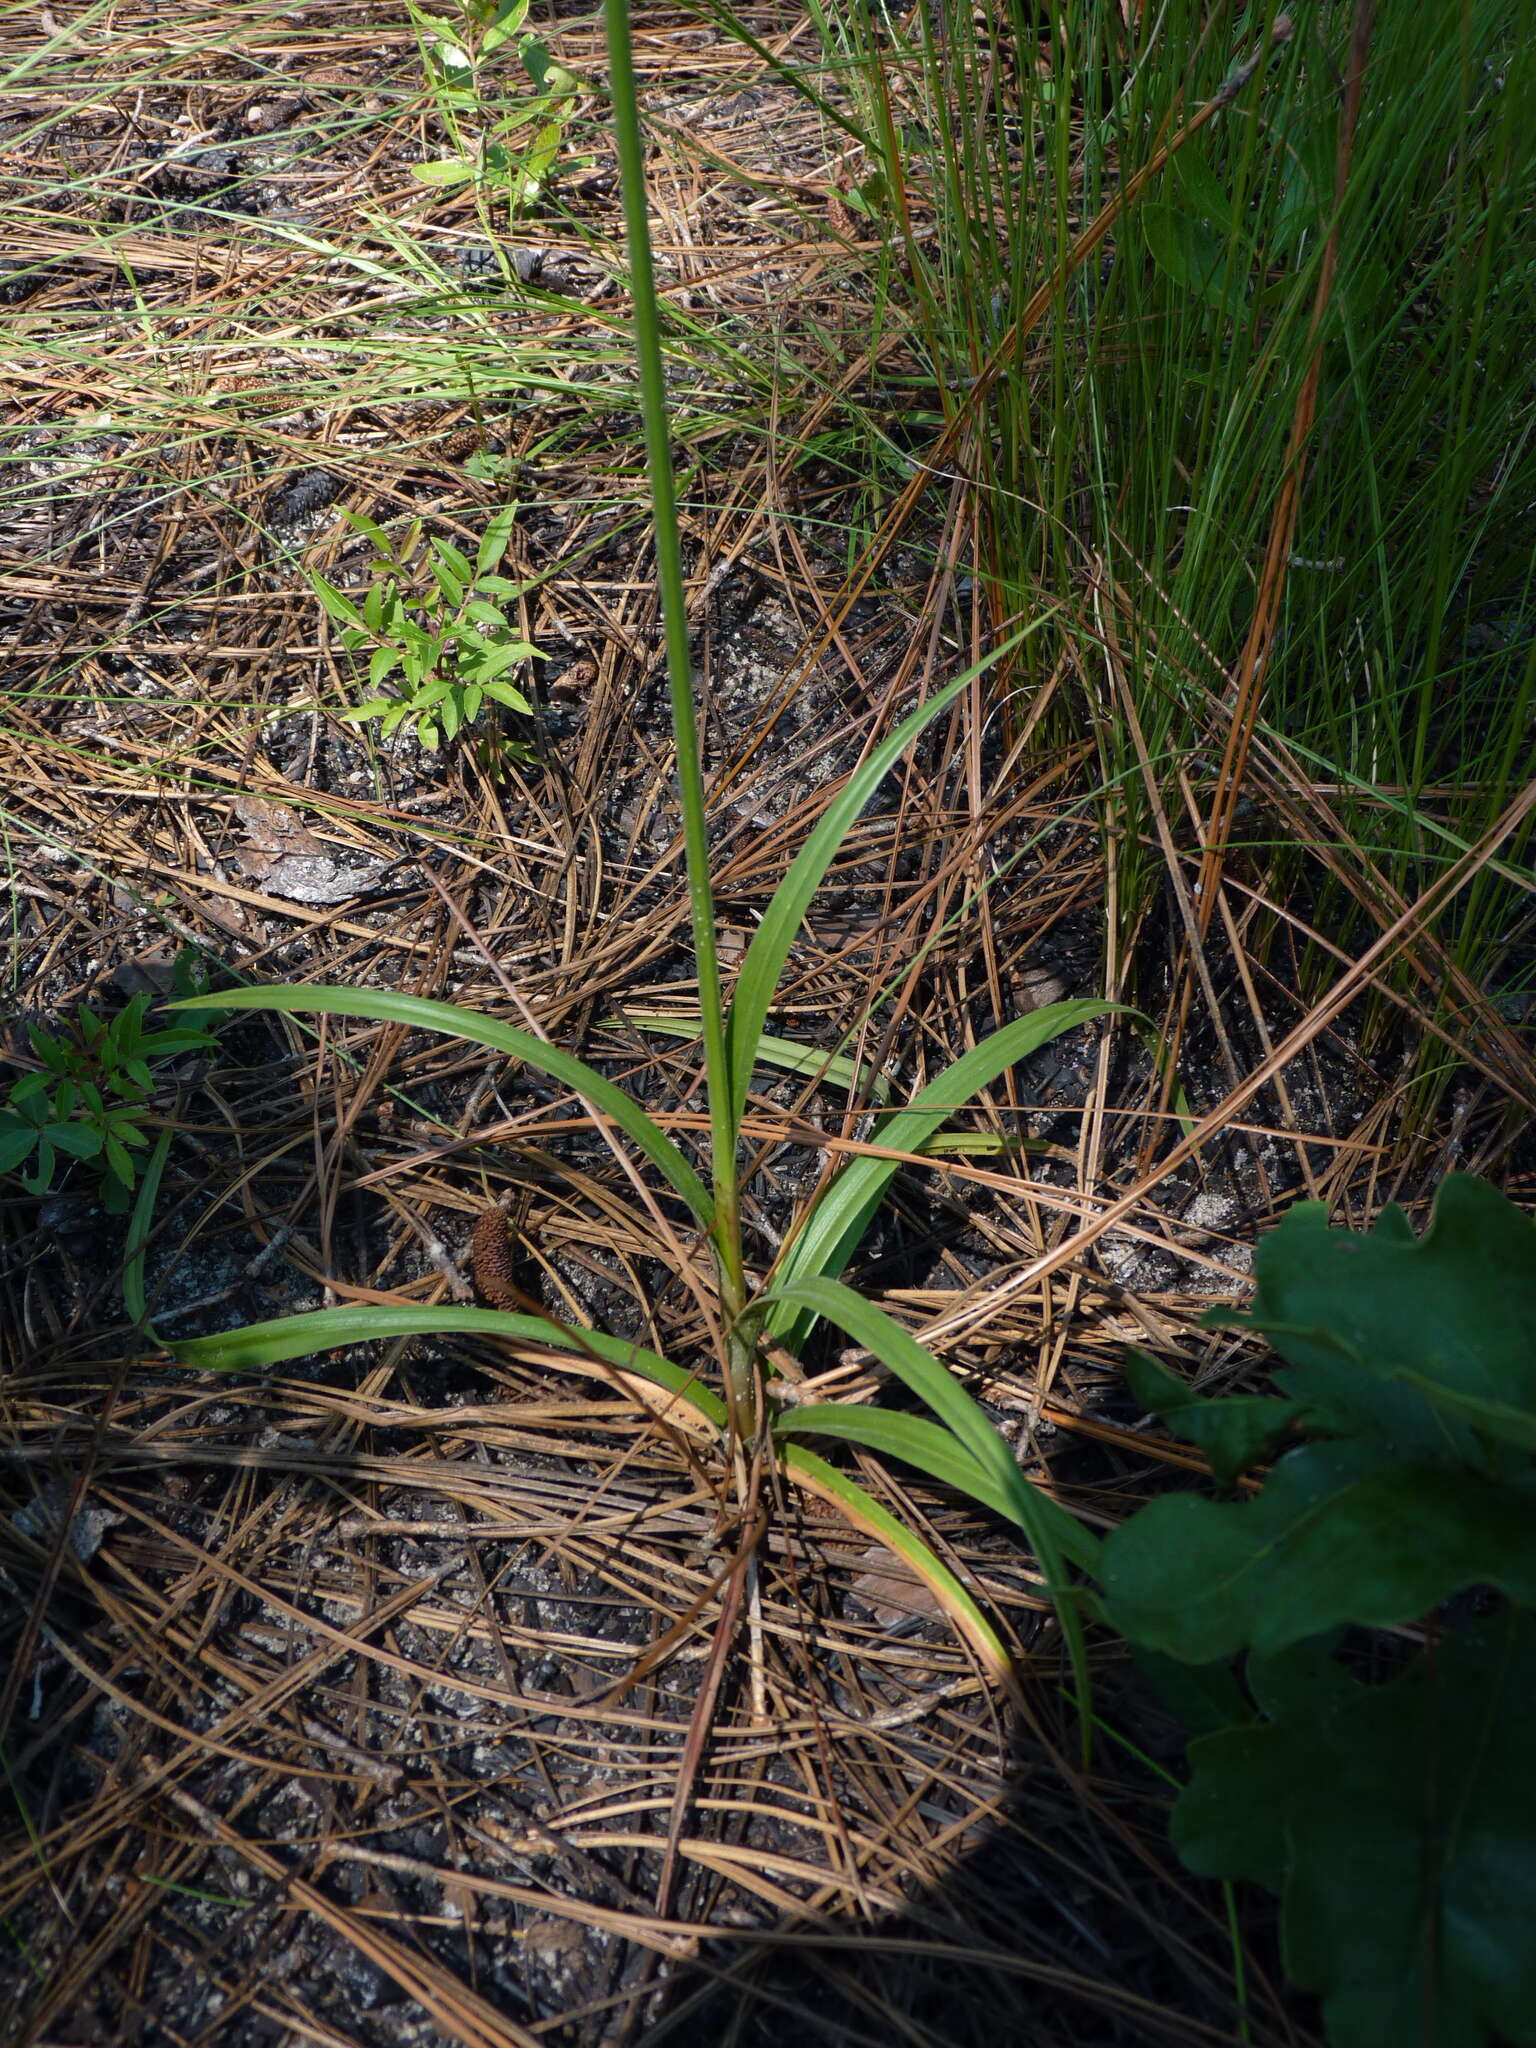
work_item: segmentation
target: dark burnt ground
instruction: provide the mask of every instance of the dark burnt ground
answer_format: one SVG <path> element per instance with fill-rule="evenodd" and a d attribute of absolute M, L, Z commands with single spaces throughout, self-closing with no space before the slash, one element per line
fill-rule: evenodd
<path fill-rule="evenodd" d="M 1105 1736 L 1086 1775 L 1033 1559 L 982 1513 L 895 1472 L 864 1476 L 970 1574 L 1019 1656 L 1020 1696 L 1003 1701 L 890 1558 L 806 1498 L 776 1495 L 749 1605 L 715 1657 L 734 1529 L 715 1448 L 531 1348 L 443 1337 L 335 1352 L 258 1379 L 186 1373 L 124 1316 L 126 1237 L 79 1169 L 41 1200 L 4 1183 L 0 1574 L 9 1802 L 0 1852 L 5 2034 L 27 2044 L 943 2041 L 1301 2041 L 1309 2016 L 1280 2000 L 1263 1908 L 1247 1902 L 1244 2016 L 1222 1898 L 1172 1865 L 1164 1834 L 1179 1741 L 1107 1641 L 1093 1652 Z M 5 298 L 17 370 L 4 430 L 1 774 L 9 879 L 7 1081 L 31 1062 L 23 1025 L 165 989 L 178 949 L 224 977 L 404 989 L 539 1022 L 698 1141 L 698 1048 L 641 1020 L 688 1015 L 692 974 L 610 155 L 589 94 L 545 212 L 510 226 L 409 175 L 441 147 L 412 32 L 380 8 L 118 13 L 41 66 L 0 120 L 11 207 Z M 687 15 L 651 10 L 644 25 L 658 229 L 675 321 L 676 421 L 724 924 L 738 951 L 797 847 L 874 736 L 988 648 L 963 493 L 933 490 L 851 606 L 847 561 L 911 473 L 894 425 L 921 379 L 899 324 L 869 358 L 879 253 L 848 232 L 839 156 L 787 88 Z M 1169 1100 L 1142 1027 L 1098 1024 L 1052 1042 L 952 1122 L 972 1143 L 902 1176 L 855 1269 L 859 1282 L 935 1345 L 1059 1496 L 1107 1526 L 1183 1465 L 1130 1408 L 1117 1371 L 1127 1339 L 1234 1380 L 1248 1356 L 1195 1327 L 1201 1307 L 1238 1289 L 1256 1231 L 1297 1188 L 1367 1210 L 1501 1144 L 1506 1097 L 1474 1070 L 1453 1127 L 1400 1142 L 1393 1035 L 1322 1025 L 1251 1086 L 1303 1008 L 1273 968 L 1253 1023 L 1189 1023 L 1181 1100 Z M 507 1201 L 518 1284 L 555 1313 L 711 1366 L 667 1202 L 643 1202 L 581 1107 L 535 1075 L 437 1036 L 246 1017 L 158 1078 L 157 1114 L 174 1128 L 144 1266 L 154 1330 L 169 1340 L 332 1303 L 465 1301 L 474 1219 Z M 853 1051 L 910 1092 L 995 1026 L 1064 994 L 1170 999 L 1181 930 L 1174 901 L 1139 934 L 1135 970 L 1106 943 L 1109 880 L 1084 748 L 1044 754 L 1005 716 L 1006 675 L 933 729 L 865 811 L 804 931 L 773 1027 L 806 1047 Z M 465 545 L 510 494 L 536 713 L 438 753 L 339 718 L 359 686 L 303 572 L 355 584 L 365 552 L 339 514 L 415 515 Z M 763 1270 L 833 1161 L 872 1132 L 863 1101 L 764 1069 L 753 1092 L 750 1254 Z M 827 1345 L 805 1361 L 830 1394 L 890 1398 L 866 1357 Z M 603 71 L 593 21 L 544 30 L 578 76 Z M 1222 1109 L 1209 1144 L 1167 1171 L 1168 1130 Z M 1217 947 L 1211 973 L 1227 998 L 1247 967 Z M 1084 681 L 1064 656 L 1047 687 L 1077 703 Z"/>

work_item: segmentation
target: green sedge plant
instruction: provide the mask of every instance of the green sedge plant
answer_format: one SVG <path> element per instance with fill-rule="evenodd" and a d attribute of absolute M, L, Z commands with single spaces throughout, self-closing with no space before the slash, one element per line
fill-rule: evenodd
<path fill-rule="evenodd" d="M 1283 1957 L 1291 1981 L 1320 1997 L 1334 2048 L 1395 2048 L 1399 2042 L 1536 2044 L 1536 1774 L 1530 1767 L 1528 1725 L 1536 1657 L 1536 1223 L 1486 1183 L 1458 1174 L 1444 1181 L 1422 1239 L 1393 1205 L 1365 1235 L 1329 1228 L 1324 1204 L 1298 1203 L 1259 1245 L 1252 1312 L 1212 1311 L 1208 1325 L 1261 1330 L 1284 1361 L 1272 1394 L 1206 1398 L 1143 1353 L 1127 1366 L 1134 1397 L 1203 1452 L 1223 1489 L 1272 1459 L 1257 1491 L 1221 1502 L 1183 1491 L 1153 1500 L 1106 1539 L 1101 1560 L 1105 1612 L 1191 1733 L 1189 1781 L 1173 1811 L 1172 1843 L 1195 1873 L 1259 1883 L 1280 1898 Z"/>
<path fill-rule="evenodd" d="M 485 527 L 473 563 L 452 543 L 434 534 L 428 544 L 429 587 L 409 595 L 418 580 L 413 566 L 421 540 L 421 522 L 417 519 L 398 542 L 364 514 L 344 513 L 350 524 L 373 543 L 372 580 L 360 605 L 316 571 L 311 581 L 325 611 L 340 628 L 343 647 L 359 655 L 368 648 L 367 681 L 374 692 L 393 682 L 392 695 L 374 695 L 341 715 L 348 721 L 379 720 L 384 739 L 403 728 L 431 751 L 475 722 L 488 701 L 528 716 L 533 705 L 509 678 L 509 671 L 539 656 L 539 650 L 520 637 L 505 608 L 524 587 L 499 573 L 520 507 L 512 503 L 498 510 Z"/>
<path fill-rule="evenodd" d="M 914 1466 L 1016 1523 L 1038 1556 L 1081 1683 L 1087 1667 L 1071 1568 L 1093 1569 L 1098 1540 L 1025 1478 L 999 1432 L 936 1356 L 841 1278 L 897 1172 L 968 1099 L 1044 1044 L 1116 1007 L 1100 1000 L 1059 1001 L 1002 1027 L 901 1106 L 880 1113 L 880 1157 L 862 1153 L 831 1180 L 765 1282 L 754 1281 L 745 1262 L 741 1205 L 742 1129 L 754 1067 L 780 1055 L 768 1025 L 782 973 L 815 893 L 860 813 L 907 748 L 993 663 L 1029 637 L 1029 626 L 927 700 L 874 747 L 827 808 L 768 905 L 726 1002 L 719 963 L 703 776 L 693 694 L 683 573 L 664 389 L 660 326 L 647 220 L 642 144 L 625 0 L 607 0 L 614 122 L 624 186 L 635 309 L 635 329 L 700 1007 L 710 1129 L 707 1179 L 647 1110 L 596 1069 L 530 1032 L 449 1003 L 373 990 L 295 986 L 237 990 L 218 999 L 229 1007 L 301 1015 L 347 1016 L 449 1035 L 502 1053 L 557 1080 L 630 1141 L 682 1206 L 710 1249 L 723 1350 L 712 1374 L 596 1330 L 568 1328 L 546 1317 L 472 1308 L 364 1306 L 321 1311 L 174 1345 L 181 1362 L 208 1370 L 253 1370 L 317 1351 L 377 1338 L 455 1332 L 507 1337 L 598 1362 L 622 1384 L 665 1393 L 673 1408 L 731 1452 L 767 1446 L 787 1479 L 821 1495 L 918 1573 L 991 1670 L 1004 1675 L 1008 1660 L 995 1630 L 953 1572 L 873 1495 L 808 1446 L 807 1439 L 851 1442 Z M 798 1353 L 821 1320 L 869 1351 L 928 1408 L 933 1419 L 869 1406 L 783 1401 L 774 1352 Z"/>

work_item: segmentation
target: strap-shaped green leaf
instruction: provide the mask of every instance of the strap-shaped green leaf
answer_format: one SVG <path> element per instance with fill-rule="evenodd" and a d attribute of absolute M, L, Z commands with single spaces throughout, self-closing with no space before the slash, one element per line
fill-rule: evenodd
<path fill-rule="evenodd" d="M 858 1484 L 801 1445 L 787 1441 L 779 1448 L 783 1466 L 789 1477 L 839 1507 L 848 1520 L 883 1544 L 924 1581 L 995 1679 L 1006 1679 L 1011 1667 L 1008 1653 L 974 1599 L 927 1545 Z"/>
<path fill-rule="evenodd" d="M 759 1035 L 756 1050 L 757 1063 L 787 1073 L 828 1082 L 850 1092 L 865 1091 L 871 1100 L 884 1105 L 891 1095 L 891 1083 L 878 1069 L 840 1053 L 828 1053 L 819 1048 L 766 1033 Z M 634 1013 L 626 1018 L 609 1020 L 677 1039 L 697 1039 L 702 1033 L 701 1017 Z"/>
<path fill-rule="evenodd" d="M 1013 1518 L 1010 1494 L 942 1425 L 918 1417 L 860 1403 L 813 1403 L 784 1411 L 774 1422 L 774 1440 L 805 1436 L 826 1436 L 857 1443 L 903 1461 L 937 1481 L 971 1497 L 1006 1518 Z"/>
<path fill-rule="evenodd" d="M 1099 1545 L 1090 1533 L 1028 1481 L 987 1416 L 938 1359 L 877 1306 L 833 1278 L 807 1278 L 773 1290 L 770 1299 L 807 1308 L 830 1319 L 879 1358 L 939 1416 L 960 1457 L 944 1460 L 954 1474 L 972 1470 L 1006 1503 L 999 1510 L 1020 1527 L 1038 1557 L 1067 1646 L 1080 1699 L 1092 1697 L 1081 1617 L 1063 1563 L 1067 1556 L 1090 1572 L 1097 1569 Z M 890 1417 L 873 1429 L 887 1432 L 889 1422 L 907 1422 L 904 1441 L 913 1449 L 933 1449 L 933 1441 L 914 1418 Z M 894 1453 L 922 1467 L 925 1459 L 893 1444 Z M 964 1476 L 949 1480 L 991 1504 Z M 926 1466 L 937 1479 L 949 1476 L 930 1465 Z M 840 1433 L 852 1436 L 855 1427 L 845 1423 Z M 1085 1745 L 1090 1725 L 1085 1717 L 1083 1726 Z M 852 1410 L 868 1418 L 875 1410 Z"/>
<path fill-rule="evenodd" d="M 598 1358 L 618 1370 L 642 1377 L 675 1395 L 723 1435 L 729 1422 L 725 1403 L 684 1368 L 653 1352 L 597 1330 L 573 1330 L 540 1318 L 484 1309 L 418 1305 L 367 1304 L 282 1318 L 207 1337 L 178 1341 L 167 1347 L 180 1364 L 202 1371 L 259 1371 L 318 1351 L 400 1336 L 480 1335 L 505 1338 Z M 974 1600 L 931 1550 L 862 1488 L 802 1446 L 786 1442 L 778 1446 L 783 1469 L 791 1479 L 836 1504 L 849 1519 L 899 1556 L 928 1586 L 996 1678 L 1010 1668 L 1006 1650 Z"/>
<path fill-rule="evenodd" d="M 124 1253 L 122 1286 L 125 1308 L 131 1322 L 137 1327 L 145 1327 L 147 1300 L 145 1281 L 145 1261 L 155 1206 L 173 1134 L 169 1127 L 163 1127 L 159 1133 L 151 1156 L 144 1169 L 133 1206 Z"/>
<path fill-rule="evenodd" d="M 294 1015 L 317 1014 L 350 1016 L 414 1029 L 439 1031 L 507 1054 L 567 1085 L 618 1125 L 641 1149 L 686 1203 L 705 1230 L 713 1221 L 714 1203 L 702 1181 L 676 1146 L 624 1091 L 584 1062 L 528 1033 L 465 1008 L 426 998 L 382 990 L 282 984 L 233 990 L 168 1005 L 178 1010 L 214 1008 L 269 1011 Z"/>
<path fill-rule="evenodd" d="M 1045 613 L 1040 619 L 1021 629 L 914 711 L 870 753 L 829 806 L 775 892 L 741 965 L 727 1029 L 727 1051 L 731 1081 L 733 1126 L 739 1126 L 760 1039 L 789 953 L 813 898 L 847 834 L 889 770 L 915 738 L 972 683 L 1045 623 Z"/>
<path fill-rule="evenodd" d="M 363 1304 L 285 1317 L 210 1336 L 168 1343 L 167 1348 L 182 1365 L 201 1371 L 257 1371 L 314 1353 L 377 1340 L 407 1336 L 481 1335 L 506 1338 L 597 1358 L 620 1370 L 649 1380 L 689 1403 L 707 1422 L 723 1431 L 727 1423 L 726 1405 L 692 1373 L 657 1353 L 601 1331 L 571 1328 L 543 1318 L 481 1308 L 421 1305 Z"/>
<path fill-rule="evenodd" d="M 960 1058 L 921 1090 L 905 1108 L 881 1119 L 874 1132 L 874 1141 L 896 1152 L 915 1152 L 953 1112 L 999 1075 L 1055 1037 L 1123 1006 L 1096 999 L 1074 999 L 1042 1007 L 1000 1029 Z M 868 1155 L 851 1160 L 814 1208 L 777 1268 L 776 1292 L 800 1277 L 840 1274 L 851 1259 L 901 1162 Z M 800 1348 L 814 1320 L 804 1309 L 782 1302 L 769 1312 L 766 1330 L 793 1352 Z"/>

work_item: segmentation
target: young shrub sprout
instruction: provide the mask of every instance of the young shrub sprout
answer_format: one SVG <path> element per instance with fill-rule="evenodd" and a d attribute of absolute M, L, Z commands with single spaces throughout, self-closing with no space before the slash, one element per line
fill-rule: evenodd
<path fill-rule="evenodd" d="M 340 626 L 342 646 L 355 654 L 369 648 L 368 683 L 374 692 L 393 684 L 394 694 L 373 696 L 341 715 L 350 722 L 378 719 L 384 739 L 403 728 L 431 751 L 476 721 L 487 701 L 528 716 L 532 704 L 510 679 L 510 670 L 539 655 L 539 650 L 521 638 L 504 608 L 523 588 L 498 572 L 520 507 L 512 503 L 498 511 L 484 529 L 473 564 L 455 545 L 435 535 L 429 541 L 430 587 L 412 598 L 413 562 L 421 537 L 420 521 L 413 522 L 404 539 L 395 543 L 374 521 L 354 512 L 343 516 L 373 543 L 372 581 L 360 605 L 317 572 L 310 577 L 324 610 Z"/>

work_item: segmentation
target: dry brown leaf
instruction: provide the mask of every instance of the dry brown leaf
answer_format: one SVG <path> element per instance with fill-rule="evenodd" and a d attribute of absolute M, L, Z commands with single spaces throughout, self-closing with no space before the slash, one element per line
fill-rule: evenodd
<path fill-rule="evenodd" d="M 230 854 L 230 864 L 269 894 L 308 904 L 332 903 L 346 900 L 374 887 L 386 864 L 378 860 L 356 867 L 342 867 L 328 848 L 300 820 L 290 808 L 245 794 L 234 799 L 232 809 L 248 834 L 251 844 Z"/>

